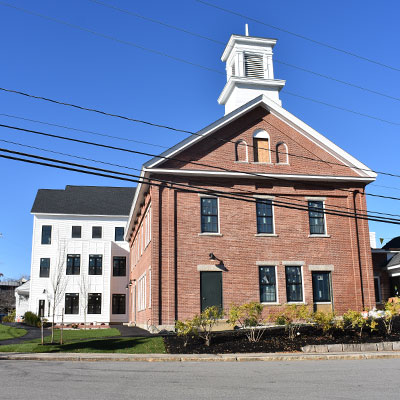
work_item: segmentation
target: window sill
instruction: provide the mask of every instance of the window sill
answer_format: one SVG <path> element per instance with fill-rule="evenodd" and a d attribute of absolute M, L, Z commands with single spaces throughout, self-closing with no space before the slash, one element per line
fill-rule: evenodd
<path fill-rule="evenodd" d="M 261 302 L 262 305 L 269 306 L 282 306 L 282 303 L 270 302 Z"/>
<path fill-rule="evenodd" d="M 314 304 L 319 305 L 330 305 L 333 303 L 331 302 L 314 302 Z"/>
<path fill-rule="evenodd" d="M 253 235 L 256 237 L 279 237 L 279 235 L 278 234 L 268 233 L 260 233 Z"/>
<path fill-rule="evenodd" d="M 288 302 L 284 304 L 287 305 L 294 305 L 292 304 L 297 305 L 295 304 L 300 305 L 308 305 L 308 303 L 300 301 L 296 302 L 295 301 L 293 302 Z"/>
<path fill-rule="evenodd" d="M 218 236 L 222 237 L 223 235 L 220 233 L 205 232 L 203 233 L 198 233 L 198 236 Z"/>
<path fill-rule="evenodd" d="M 324 234 L 309 234 L 308 237 L 311 238 L 330 238 L 331 236 L 332 235 Z"/>

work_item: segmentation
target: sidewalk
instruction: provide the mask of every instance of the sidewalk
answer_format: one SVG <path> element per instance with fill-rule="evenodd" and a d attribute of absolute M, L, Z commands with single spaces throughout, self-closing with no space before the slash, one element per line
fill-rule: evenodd
<path fill-rule="evenodd" d="M 174 354 L 127 354 L 105 353 L 0 353 L 0 360 L 23 360 L 46 361 L 70 361 L 93 362 L 100 361 L 149 362 L 228 362 L 263 361 L 294 361 L 317 360 L 349 360 L 372 359 L 389 359 L 400 358 L 400 352 L 391 351 L 385 352 L 376 352 L 332 353 L 319 353 L 315 354 L 295 353 L 254 353 L 232 354 Z"/>

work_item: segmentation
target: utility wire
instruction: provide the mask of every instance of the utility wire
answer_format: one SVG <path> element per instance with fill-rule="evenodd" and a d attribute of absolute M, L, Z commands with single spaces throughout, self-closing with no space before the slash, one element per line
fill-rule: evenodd
<path fill-rule="evenodd" d="M 54 22 L 62 24 L 72 28 L 87 32 L 119 43 L 135 47 L 158 55 L 167 57 L 176 61 L 181 62 L 223 75 L 225 75 L 224 73 L 218 70 L 180 58 L 142 46 L 141 46 L 129 41 L 123 40 L 88 29 L 75 24 L 73 24 L 57 19 L 40 14 L 0 1 L 0 5 L 10 7 L 27 13 L 36 16 L 50 20 Z M 329 107 L 361 116 L 371 118 L 375 120 L 393 125 L 400 125 L 399 123 L 362 113 L 349 109 L 343 107 L 339 107 L 325 102 L 299 95 L 283 90 L 284 93 L 318 103 Z"/>
<path fill-rule="evenodd" d="M 181 132 L 196 136 L 202 137 L 203 135 L 199 133 L 175 128 L 165 125 L 157 124 L 147 121 L 136 119 L 121 115 L 109 113 L 105 111 L 86 107 L 48 98 L 10 89 L 0 87 L 0 91 L 16 94 L 32 98 L 50 102 L 65 106 L 77 108 L 81 110 L 93 112 L 112 117 L 121 118 L 133 122 L 156 126 L 156 127 L 174 131 Z M 319 159 L 297 154 L 281 152 L 271 149 L 269 150 L 278 154 L 286 154 L 290 156 L 313 161 L 321 162 L 327 164 L 336 165 L 352 169 L 363 171 L 372 171 L 368 168 L 362 168 L 354 166 L 347 166 L 341 163 Z M 400 178 L 400 174 L 395 174 L 383 171 L 373 170 L 373 172 L 384 175 Z M 211 138 L 217 142 L 237 144 L 232 140 L 228 140 L 220 138 L 215 138 Z M 280 129 L 271 124 L 270 125 L 282 132 Z M 247 147 L 255 148 L 252 144 Z M 48 124 L 41 121 L 37 122 Z M 109 135 L 109 137 L 115 137 L 110 135 Z"/>
<path fill-rule="evenodd" d="M 19 116 L 4 113 L 0 113 L 0 116 L 5 116 L 11 118 L 32 122 L 61 128 L 79 132 L 86 133 L 99 136 L 116 139 L 145 145 L 167 149 L 169 147 L 151 143 L 122 137 L 106 134 L 94 131 L 80 129 L 68 126 L 51 123 L 38 120 L 30 119 Z"/>
<path fill-rule="evenodd" d="M 219 197 L 256 203 L 258 201 L 253 197 L 235 193 L 234 194 L 227 192 L 213 189 L 209 189 L 192 185 L 179 183 L 173 181 L 169 181 L 161 179 L 147 178 L 136 175 L 121 173 L 116 171 L 101 169 L 80 164 L 72 163 L 55 159 L 47 158 L 25 153 L 17 152 L 6 149 L 0 148 L 0 151 L 18 155 L 61 164 L 68 165 L 68 167 L 50 164 L 39 161 L 28 160 L 0 154 L 0 157 L 14 160 L 23 161 L 35 164 L 68 170 L 117 179 L 153 185 L 153 181 L 162 182 L 156 186 L 168 184 L 189 190 L 196 193 L 205 193 L 215 195 Z M 379 217 L 372 217 L 361 215 L 356 215 L 353 213 L 341 212 L 324 208 L 323 213 L 325 214 L 377 222 L 387 223 L 400 225 L 400 220 L 396 219 Z M 292 205 L 294 204 L 274 200 L 274 206 L 298 210 L 309 212 L 310 208 L 308 206 Z M 130 176 L 138 179 L 124 178 L 117 175 Z M 85 171 L 81 169 L 76 169 L 75 167 L 88 169 L 92 171 Z"/>
<path fill-rule="evenodd" d="M 120 151 L 152 157 L 158 158 L 160 159 L 177 161 L 186 164 L 192 164 L 204 167 L 212 168 L 226 172 L 241 173 L 254 177 L 268 178 L 273 180 L 286 181 L 292 182 L 294 180 L 274 177 L 269 177 L 264 174 L 260 173 L 247 172 L 229 169 L 204 163 L 181 159 L 174 157 L 163 156 L 131 149 L 97 143 L 79 139 L 37 131 L 27 129 L 3 124 L 0 124 L 0 127 L 6 128 L 18 131 L 31 133 L 44 136 L 65 140 L 88 145 Z M 400 200 L 400 198 L 386 196 L 369 193 L 363 193 L 365 195 L 396 200 Z M 336 190 L 353 193 L 351 190 L 336 188 Z M 322 187 L 324 183 L 317 183 Z M 330 189 L 334 189 L 331 186 Z"/>
<path fill-rule="evenodd" d="M 262 21 L 229 9 L 221 7 L 209 2 L 202 0 L 194 0 L 199 3 L 219 10 L 224 12 L 244 18 L 249 21 L 255 22 L 255 23 L 266 26 L 273 29 L 289 34 L 296 37 L 310 42 L 330 49 L 368 62 L 389 69 L 400 72 L 400 69 L 396 67 L 374 60 L 340 48 L 305 36 L 288 30 L 271 24 L 266 23 Z"/>
<path fill-rule="evenodd" d="M 169 29 L 175 30 L 192 36 L 212 42 L 216 44 L 224 46 L 227 48 L 233 48 L 233 46 L 227 45 L 222 41 L 178 27 L 176 25 L 168 24 L 156 19 L 147 17 L 132 11 L 124 9 L 102 1 L 96 0 L 87 0 L 89 1 L 107 8 L 115 10 L 149 22 L 163 26 Z M 399 97 L 392 96 L 375 90 L 371 89 L 346 81 L 311 70 L 274 58 L 274 62 L 323 78 L 329 80 L 345 85 L 365 91 L 397 101 L 400 101 Z"/>
<path fill-rule="evenodd" d="M 67 153 L 52 150 L 30 145 L 24 144 L 17 142 L 1 139 L 0 141 L 6 143 L 28 148 L 42 151 L 65 156 L 73 158 L 102 164 L 121 168 L 130 170 L 141 171 L 141 169 L 127 166 L 94 159 L 75 155 Z M 394 214 L 386 213 L 375 211 L 368 210 L 365 212 L 362 210 L 356 209 L 357 211 L 366 215 L 371 214 L 375 214 L 391 216 L 400 217 L 400 214 Z M 291 201 L 304 202 L 304 200 L 297 199 L 292 197 L 288 197 L 280 194 L 275 194 L 277 197 L 289 200 Z M 353 210 L 353 208 L 346 207 L 334 205 L 328 205 L 331 207 L 347 210 Z M 248 190 L 235 189 L 245 193 L 248 193 Z"/>

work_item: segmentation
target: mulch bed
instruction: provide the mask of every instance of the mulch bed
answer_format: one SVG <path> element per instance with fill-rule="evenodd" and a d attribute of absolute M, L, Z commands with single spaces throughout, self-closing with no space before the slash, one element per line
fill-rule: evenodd
<path fill-rule="evenodd" d="M 269 329 L 265 331 L 261 340 L 256 343 L 250 343 L 247 338 L 244 332 L 240 330 L 220 332 L 215 332 L 212 338 L 210 347 L 206 346 L 201 338 L 196 337 L 188 341 L 186 348 L 182 338 L 175 335 L 165 336 L 164 341 L 167 352 L 171 354 L 199 354 L 206 353 L 210 354 L 225 353 L 242 353 L 263 352 L 267 353 L 282 352 L 294 352 L 301 351 L 301 347 L 307 345 L 329 344 L 374 343 L 385 341 L 400 341 L 400 329 L 396 328 L 391 336 L 386 336 L 382 329 L 376 332 L 364 332 L 361 339 L 356 332 L 347 331 L 345 332 L 339 330 L 334 332 L 332 336 L 323 335 L 322 331 L 312 326 L 301 327 L 300 334 L 292 340 L 289 339 L 284 327 L 280 328 Z"/>

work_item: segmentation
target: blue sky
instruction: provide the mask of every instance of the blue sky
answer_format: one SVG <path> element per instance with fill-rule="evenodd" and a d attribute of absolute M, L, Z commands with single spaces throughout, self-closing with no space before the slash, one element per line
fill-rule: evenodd
<path fill-rule="evenodd" d="M 1 39 L 0 86 L 193 131 L 198 130 L 224 115 L 224 109 L 216 101 L 225 83 L 225 76 L 97 36 L 4 6 L 0 0 L 0 31 Z M 282 93 L 281 97 L 284 107 L 373 169 L 400 173 L 398 162 L 399 102 L 321 78 L 275 63 L 275 77 L 287 81 L 285 90 L 393 122 L 390 124 L 345 112 Z M 371 0 L 323 2 L 319 0 L 283 0 L 272 2 L 225 0 L 209 0 L 216 4 L 282 28 L 384 63 L 400 69 L 400 56 L 398 50 L 400 4 L 396 1 L 386 1 L 384 7 Z M 274 58 L 399 98 L 400 72 L 372 64 L 255 23 L 200 4 L 194 0 L 182 0 L 135 2 L 124 0 L 103 0 L 110 4 L 226 43 L 232 33 L 244 34 L 244 24 L 249 21 L 250 35 L 278 38 Z M 224 72 L 224 64 L 219 60 L 224 46 L 103 7 L 88 0 L 8 0 L 12 5 L 55 18 L 152 49 Z M 38 188 L 63 188 L 67 185 L 125 185 L 117 181 L 56 170 L 0 159 L 1 183 L 0 212 L 0 270 L 7 278 L 29 274 L 32 230 L 31 207 Z M 4 116 L 5 114 L 145 141 L 168 147 L 183 139 L 185 135 L 90 113 L 19 96 L 0 92 L 0 123 L 17 126 L 156 153 L 161 152 L 161 148 L 103 138 Z M 139 168 L 146 157 L 72 144 L 0 128 L 0 139 L 22 143 Z M 400 197 L 399 179 L 379 176 L 375 184 L 394 188 L 369 185 L 369 192 Z M 368 197 L 369 210 L 398 214 L 400 202 Z M 377 237 L 389 238 L 400 235 L 399 226 L 371 222 L 370 229 L 377 232 Z M 47 153 L 0 142 L 1 147 L 53 157 Z"/>

